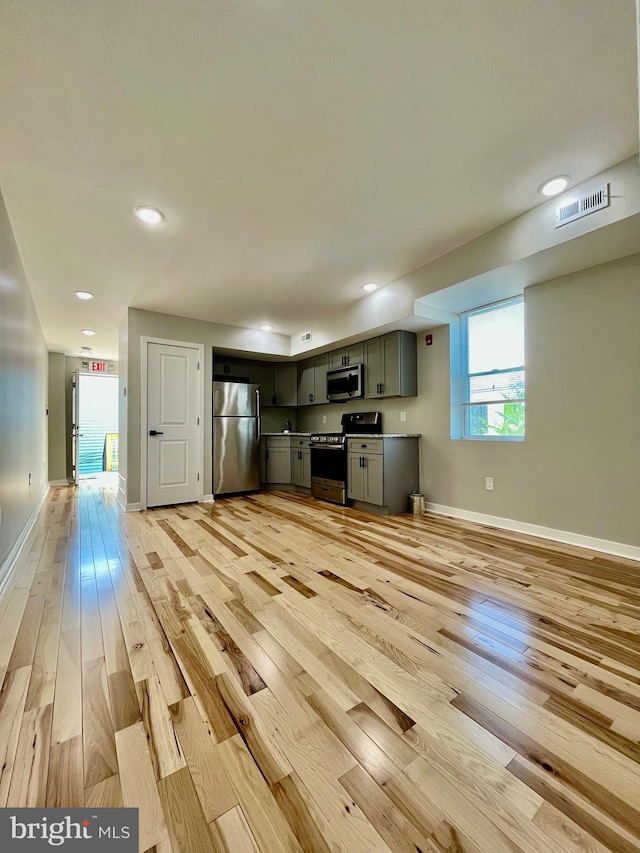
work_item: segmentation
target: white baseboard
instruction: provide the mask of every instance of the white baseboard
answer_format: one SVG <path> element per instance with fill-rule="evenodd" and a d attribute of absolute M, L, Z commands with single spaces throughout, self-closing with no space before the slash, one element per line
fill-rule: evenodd
<path fill-rule="evenodd" d="M 215 502 L 214 495 L 212 494 L 206 494 L 208 495 L 203 495 L 201 499 L 197 502 L 202 503 L 213 503 Z"/>
<path fill-rule="evenodd" d="M 68 479 L 60 479 L 58 480 L 53 480 L 48 483 L 49 488 L 64 487 L 69 485 Z"/>
<path fill-rule="evenodd" d="M 116 499 L 119 505 L 124 512 L 137 512 L 141 511 L 141 502 L 131 503 L 126 503 L 124 494 L 119 491 L 117 495 Z"/>
<path fill-rule="evenodd" d="M 640 561 L 640 547 L 597 538 L 584 535 L 514 520 L 427 502 L 425 507 L 429 512 L 478 523 L 480 524 L 534 536 L 626 558 Z"/>
<path fill-rule="evenodd" d="M 49 488 L 45 486 L 36 506 L 13 547 L 5 559 L 0 566 L 0 596 L 1 596 L 15 568 L 37 520 L 40 511 L 49 492 Z"/>

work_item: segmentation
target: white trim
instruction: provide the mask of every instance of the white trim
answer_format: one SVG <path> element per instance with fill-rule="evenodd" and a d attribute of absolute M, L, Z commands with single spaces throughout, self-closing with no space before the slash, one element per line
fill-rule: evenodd
<path fill-rule="evenodd" d="M 32 513 L 17 540 L 5 559 L 0 566 L 0 597 L 2 595 L 18 562 L 24 548 L 28 541 L 42 507 L 49 492 L 49 488 L 45 487 Z"/>
<path fill-rule="evenodd" d="M 199 499 L 198 503 L 213 503 L 215 502 L 214 495 L 212 494 L 206 494 L 208 495 L 203 495 L 201 499 Z"/>
<path fill-rule="evenodd" d="M 426 510 L 436 514 L 448 516 L 481 524 L 551 540 L 634 560 L 640 560 L 640 547 L 598 538 L 501 517 L 455 508 L 434 503 L 426 502 Z"/>
<path fill-rule="evenodd" d="M 147 419 L 148 415 L 147 402 L 148 380 L 148 343 L 196 349 L 198 353 L 200 367 L 198 371 L 198 409 L 197 416 L 200 422 L 197 428 L 197 440 L 200 454 L 199 465 L 200 476 L 197 485 L 197 501 L 201 502 L 203 497 L 204 479 L 204 411 L 205 407 L 204 370 L 204 344 L 164 339 L 147 336 L 141 336 L 140 341 L 141 353 L 140 434 L 140 502 L 135 504 L 126 504 L 126 511 L 138 511 L 142 509 L 147 510 L 147 437 L 148 426 Z"/>
<path fill-rule="evenodd" d="M 140 502 L 134 503 L 126 503 L 121 500 L 119 494 L 116 499 L 121 509 L 125 512 L 137 512 L 141 511 L 141 506 Z"/>
<path fill-rule="evenodd" d="M 59 480 L 49 481 L 48 486 L 50 488 L 63 487 L 69 485 L 69 479 L 57 479 Z"/>

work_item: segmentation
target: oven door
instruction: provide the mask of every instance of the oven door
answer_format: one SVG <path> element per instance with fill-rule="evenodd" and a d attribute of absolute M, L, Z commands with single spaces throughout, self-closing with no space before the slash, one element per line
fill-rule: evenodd
<path fill-rule="evenodd" d="M 346 505 L 347 454 L 345 447 L 333 445 L 335 446 L 311 446 L 310 456 L 311 460 L 311 496 Z"/>

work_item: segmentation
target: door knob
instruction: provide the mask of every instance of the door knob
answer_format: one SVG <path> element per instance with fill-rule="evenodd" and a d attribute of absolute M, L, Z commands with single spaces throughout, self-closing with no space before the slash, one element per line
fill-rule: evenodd
<path fill-rule="evenodd" d="M 165 433 L 158 431 L 154 430 L 150 430 L 149 433 L 150 436 L 162 435 Z"/>

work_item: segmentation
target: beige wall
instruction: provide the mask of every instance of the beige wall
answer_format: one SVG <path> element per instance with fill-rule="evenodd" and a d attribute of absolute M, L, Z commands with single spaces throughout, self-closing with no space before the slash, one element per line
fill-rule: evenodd
<path fill-rule="evenodd" d="M 298 428 L 312 430 L 339 429 L 340 415 L 349 410 L 381 409 L 384 431 L 421 432 L 421 490 L 434 503 L 631 545 L 640 545 L 640 332 L 640 254 L 525 289 L 527 368 L 527 434 L 524 443 L 463 441 L 450 439 L 449 326 L 433 329 L 433 346 L 425 348 L 423 335 L 418 336 L 418 398 L 350 403 L 343 406 L 322 406 L 298 410 Z M 485 490 L 485 476 L 494 476 L 495 491 Z M 408 420 L 399 421 L 403 409 Z"/>
<path fill-rule="evenodd" d="M 0 569 L 16 543 L 39 502 L 47 483 L 47 445 L 46 406 L 48 366 L 46 348 L 41 329 L 22 266 L 4 203 L 0 195 L 0 513 Z"/>
<path fill-rule="evenodd" d="M 66 419 L 65 396 L 65 353 L 49 352 L 48 357 L 48 405 L 49 409 L 48 426 L 48 474 L 49 482 L 66 480 L 68 476 L 66 454 Z"/>
<path fill-rule="evenodd" d="M 338 315 L 331 313 L 309 325 L 313 332 L 312 344 L 301 344 L 297 333 L 291 337 L 291 354 L 300 356 L 338 340 L 364 335 L 397 321 L 401 322 L 415 313 L 415 299 L 422 302 L 423 316 L 438 319 L 437 314 L 430 314 L 425 304 L 435 304 L 448 311 L 462 311 L 521 292 L 523 287 L 542 282 L 555 277 L 640 252 L 640 161 L 636 155 L 572 189 L 571 193 L 595 188 L 605 182 L 609 184 L 611 203 L 609 207 L 555 229 L 555 207 L 566 195 L 545 202 L 497 228 L 429 262 L 368 296 L 357 300 Z M 442 303 L 443 290 L 456 287 L 466 305 L 449 306 L 450 293 Z"/>
<path fill-rule="evenodd" d="M 288 354 L 288 337 L 264 333 L 175 316 L 129 308 L 126 332 L 127 349 L 127 399 L 126 476 L 126 502 L 133 505 L 140 501 L 141 337 L 148 337 L 204 345 L 204 383 L 205 393 L 204 416 L 204 494 L 212 494 L 212 430 L 206 427 L 212 420 L 212 359 L 213 347 L 243 350 L 258 359 L 263 354 Z M 262 431 L 281 429 L 286 418 L 291 416 L 291 411 L 271 412 L 267 415 L 263 409 Z M 125 346 L 121 346 L 120 358 L 125 357 Z"/>
<path fill-rule="evenodd" d="M 119 380 L 119 481 L 118 496 L 121 504 L 126 504 L 127 498 L 127 456 L 128 448 L 127 433 L 128 411 L 128 311 L 119 330 L 119 360 L 118 364 Z"/>

